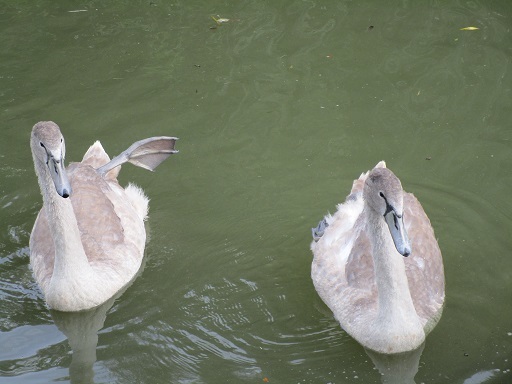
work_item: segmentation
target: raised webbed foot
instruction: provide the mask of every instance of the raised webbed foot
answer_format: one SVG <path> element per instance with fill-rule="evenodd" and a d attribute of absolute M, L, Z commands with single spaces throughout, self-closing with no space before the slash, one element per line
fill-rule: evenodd
<path fill-rule="evenodd" d="M 323 235 L 325 230 L 329 225 L 324 217 L 319 223 L 317 227 L 316 228 L 312 228 L 312 235 L 315 242 L 317 242 Z"/>

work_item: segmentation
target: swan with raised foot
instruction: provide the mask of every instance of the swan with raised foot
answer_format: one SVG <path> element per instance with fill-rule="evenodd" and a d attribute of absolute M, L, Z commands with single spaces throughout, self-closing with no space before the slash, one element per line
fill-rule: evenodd
<path fill-rule="evenodd" d="M 132 280 L 141 266 L 146 240 L 144 223 L 148 210 L 148 199 L 140 188 L 130 183 L 125 189 L 118 184 L 117 176 L 123 163 L 128 162 L 152 170 L 172 154 L 178 152 L 174 149 L 177 138 L 162 136 L 138 141 L 111 161 L 98 140 L 89 148 L 82 161 L 65 168 L 65 142 L 59 127 L 54 122 L 46 121 L 33 125 L 30 142 L 35 169 L 43 198 L 43 206 L 35 222 L 30 238 L 30 261 L 35 280 L 39 285 L 50 308 L 61 311 L 79 311 L 97 307 L 113 296 Z"/>
<path fill-rule="evenodd" d="M 344 330 L 366 348 L 382 353 L 389 354 L 411 351 L 421 346 L 426 336 L 436 325 L 441 315 L 445 296 L 444 285 L 444 273 L 442 256 L 430 222 L 421 205 L 414 195 L 404 192 L 400 181 L 382 160 L 374 169 L 361 175 L 353 184 L 351 192 L 343 203 L 339 204 L 335 215 L 327 215 L 312 232 L 314 240 L 310 245 L 314 256 L 311 275 L 318 294 L 332 311 Z"/>

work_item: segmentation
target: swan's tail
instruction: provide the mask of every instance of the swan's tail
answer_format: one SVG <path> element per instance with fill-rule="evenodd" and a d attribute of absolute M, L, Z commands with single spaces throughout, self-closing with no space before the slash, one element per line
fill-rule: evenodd
<path fill-rule="evenodd" d="M 130 202 L 135 209 L 138 215 L 142 220 L 146 220 L 148 215 L 148 211 L 149 199 L 144 193 L 142 189 L 135 184 L 129 183 L 127 187 L 125 188 L 125 192 Z"/>

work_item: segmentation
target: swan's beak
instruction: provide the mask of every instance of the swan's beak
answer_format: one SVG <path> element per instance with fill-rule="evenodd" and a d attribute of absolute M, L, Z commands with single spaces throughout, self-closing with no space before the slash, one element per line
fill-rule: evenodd
<path fill-rule="evenodd" d="M 394 210 L 389 210 L 384 216 L 386 222 L 388 226 L 396 248 L 399 253 L 405 257 L 409 256 L 411 252 L 411 247 L 410 243 L 404 224 L 403 219 L 403 215 L 399 216 Z"/>
<path fill-rule="evenodd" d="M 48 158 L 47 165 L 53 181 L 57 192 L 61 197 L 65 198 L 69 197 L 72 191 L 70 183 L 68 179 L 64 164 L 63 158 L 57 159 L 53 156 L 49 155 Z"/>

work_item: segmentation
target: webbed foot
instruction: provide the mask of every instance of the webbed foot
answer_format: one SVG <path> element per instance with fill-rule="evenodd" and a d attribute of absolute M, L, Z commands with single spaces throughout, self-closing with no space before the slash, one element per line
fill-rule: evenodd
<path fill-rule="evenodd" d="M 161 136 L 162 137 L 153 137 L 135 142 L 126 150 L 106 164 L 97 169 L 97 172 L 104 175 L 114 168 L 126 162 L 129 162 L 137 166 L 153 171 L 157 166 L 171 155 L 176 153 L 179 151 L 174 148 L 177 138 Z"/>
<path fill-rule="evenodd" d="M 317 227 L 316 228 L 312 228 L 312 235 L 315 242 L 318 242 L 323 235 L 325 231 L 325 230 L 329 225 L 324 217 L 319 223 Z"/>

